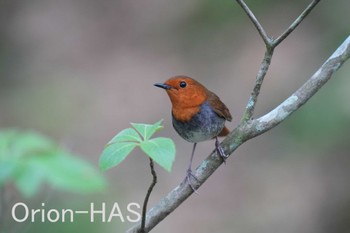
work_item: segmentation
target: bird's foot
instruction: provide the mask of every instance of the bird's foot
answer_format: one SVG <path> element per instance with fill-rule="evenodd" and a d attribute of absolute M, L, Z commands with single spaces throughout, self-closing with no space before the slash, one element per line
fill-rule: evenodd
<path fill-rule="evenodd" d="M 197 182 L 199 182 L 198 178 L 193 174 L 191 169 L 188 169 L 187 172 L 185 179 L 186 182 L 191 188 L 194 192 L 194 193 L 199 194 L 193 184 L 191 178 L 195 180 Z"/>
<path fill-rule="evenodd" d="M 225 164 L 226 164 L 226 159 L 229 157 L 225 154 L 224 150 L 220 144 L 218 140 L 216 140 L 215 144 L 216 150 L 218 154 Z"/>

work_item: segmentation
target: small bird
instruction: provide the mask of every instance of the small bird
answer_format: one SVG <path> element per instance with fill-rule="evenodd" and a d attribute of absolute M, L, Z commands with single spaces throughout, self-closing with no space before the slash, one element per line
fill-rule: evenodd
<path fill-rule="evenodd" d="M 193 146 L 190 162 L 185 180 L 196 193 L 196 190 L 191 181 L 191 177 L 197 180 L 197 179 L 192 172 L 192 161 L 197 143 L 215 138 L 215 147 L 217 152 L 224 161 L 227 157 L 219 143 L 218 136 L 225 136 L 230 132 L 225 125 L 225 121 L 231 121 L 232 117 L 229 110 L 216 94 L 207 89 L 207 88 L 197 81 L 187 76 L 176 76 L 169 79 L 164 83 L 156 83 L 155 86 L 165 89 L 169 97 L 172 104 L 172 124 L 177 133 L 184 139 L 189 142 L 194 143 Z"/>

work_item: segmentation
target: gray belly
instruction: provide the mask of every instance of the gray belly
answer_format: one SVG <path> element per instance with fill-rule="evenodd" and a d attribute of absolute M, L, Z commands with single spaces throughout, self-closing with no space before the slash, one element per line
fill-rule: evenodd
<path fill-rule="evenodd" d="M 178 121 L 173 117 L 173 126 L 179 135 L 186 140 L 193 143 L 198 142 L 209 140 L 218 135 L 224 127 L 225 119 L 219 116 L 209 107 L 208 103 L 204 103 L 201 108 L 199 113 L 196 114 L 190 121 L 186 122 L 182 122 Z"/>

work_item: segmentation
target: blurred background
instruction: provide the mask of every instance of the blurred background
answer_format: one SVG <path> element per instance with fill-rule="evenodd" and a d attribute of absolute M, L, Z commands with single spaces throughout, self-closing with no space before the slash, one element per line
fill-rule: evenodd
<path fill-rule="evenodd" d="M 198 80 L 220 96 L 232 113 L 234 120 L 227 126 L 232 129 L 239 122 L 254 83 L 255 77 L 264 53 L 264 45 L 254 27 L 235 1 L 190 0 L 186 1 L 154 0 L 149 1 L 135 0 L 96 1 L 92 0 L 34 0 L 30 1 L 6 0 L 0 2 L 0 128 L 34 129 L 52 138 L 61 145 L 98 167 L 98 159 L 105 144 L 119 131 L 130 126 L 129 122 L 153 123 L 163 118 L 165 127 L 158 135 L 173 138 L 176 144 L 177 156 L 171 174 L 157 166 L 158 182 L 151 196 L 150 207 L 184 179 L 192 145 L 179 137 L 173 129 L 171 123 L 170 102 L 165 92 L 152 85 L 157 82 L 162 82 L 174 75 L 185 74 Z M 213 232 L 266 233 L 271 232 L 298 233 L 346 232 L 350 227 L 350 140 L 348 134 L 350 128 L 349 85 L 350 62 L 347 62 L 336 74 L 307 104 L 276 128 L 242 145 L 230 158 L 199 190 L 200 195 L 194 195 L 156 227 L 152 232 L 194 232 L 209 233 Z M 298 28 L 276 50 L 259 98 L 255 116 L 258 117 L 268 112 L 290 95 L 309 78 L 349 34 L 349 0 L 322 1 Z M 87 210 L 92 202 L 97 206 L 106 201 L 108 211 L 116 201 L 127 216 L 126 206 L 131 202 L 142 203 L 151 179 L 147 157 L 137 149 L 127 159 L 116 168 L 105 173 L 110 187 L 104 193 L 85 195 L 53 190 L 47 187 L 35 198 L 25 199 L 13 190 L 8 190 L 10 196 L 37 210 L 44 201 L 47 208 Z M 274 0 L 258 1 L 248 0 L 248 4 L 271 36 L 278 37 L 311 1 L 305 0 L 281 1 Z M 6 228 L 6 232 L 123 232 L 134 224 L 115 219 L 112 223 L 90 222 L 87 216 L 76 217 L 75 223 L 17 223 L 7 216 L 6 221 L 0 228 Z M 198 164 L 213 150 L 214 142 L 203 142 L 197 148 L 194 164 Z"/>

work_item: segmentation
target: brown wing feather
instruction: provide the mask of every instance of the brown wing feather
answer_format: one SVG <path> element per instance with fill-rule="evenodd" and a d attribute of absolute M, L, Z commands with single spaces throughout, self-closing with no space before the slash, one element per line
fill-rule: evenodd
<path fill-rule="evenodd" d="M 220 116 L 224 118 L 228 121 L 231 121 L 232 119 L 232 117 L 230 113 L 228 108 L 226 106 L 220 99 L 217 95 L 212 92 L 211 91 L 208 97 L 208 101 L 209 103 L 212 107 L 215 112 L 216 113 Z"/>

